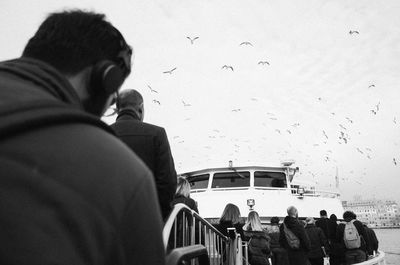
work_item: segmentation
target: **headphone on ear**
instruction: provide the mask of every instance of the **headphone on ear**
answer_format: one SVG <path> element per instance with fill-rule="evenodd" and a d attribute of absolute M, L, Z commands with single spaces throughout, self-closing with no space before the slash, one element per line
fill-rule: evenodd
<path fill-rule="evenodd" d="M 132 50 L 130 46 L 125 43 L 121 34 L 116 29 L 116 34 L 120 37 L 122 49 L 118 54 L 115 61 L 107 60 L 102 60 L 95 64 L 92 70 L 90 80 L 90 84 L 89 93 L 96 97 L 96 94 L 100 94 L 108 96 L 118 91 L 121 86 L 131 71 L 131 62 Z"/>

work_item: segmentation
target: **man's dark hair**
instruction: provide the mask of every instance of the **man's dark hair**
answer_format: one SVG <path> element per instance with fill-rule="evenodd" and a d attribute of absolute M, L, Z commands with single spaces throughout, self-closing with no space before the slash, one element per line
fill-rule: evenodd
<path fill-rule="evenodd" d="M 102 60 L 110 60 L 120 64 L 117 58 L 118 53 L 128 46 L 120 32 L 105 20 L 105 15 L 79 10 L 73 10 L 57 13 L 52 13 L 47 18 L 40 26 L 38 30 L 35 34 L 28 42 L 23 52 L 23 56 L 37 59 L 48 63 L 64 74 L 71 75 L 78 73 L 86 67 L 93 65 Z"/>
<path fill-rule="evenodd" d="M 327 216 L 327 211 L 325 210 L 321 210 L 320 212 L 320 216 Z"/>
<path fill-rule="evenodd" d="M 356 214 L 354 212 L 350 211 L 345 211 L 343 214 L 343 219 L 347 219 L 349 220 L 356 219 Z"/>

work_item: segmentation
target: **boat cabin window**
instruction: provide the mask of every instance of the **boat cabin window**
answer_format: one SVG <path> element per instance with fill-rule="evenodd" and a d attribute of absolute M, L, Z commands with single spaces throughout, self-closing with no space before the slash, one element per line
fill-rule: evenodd
<path fill-rule="evenodd" d="M 229 172 L 225 173 L 215 173 L 213 178 L 212 187 L 213 188 L 224 188 L 245 187 L 249 187 L 250 185 L 250 172 Z"/>
<path fill-rule="evenodd" d="M 191 190 L 200 189 L 207 189 L 209 180 L 210 174 L 201 174 L 203 175 L 198 175 L 189 177 L 188 180 L 190 184 L 191 188 Z"/>
<path fill-rule="evenodd" d="M 254 174 L 254 186 L 257 187 L 264 187 L 281 188 L 285 188 L 287 187 L 286 176 L 283 172 L 273 172 L 259 171 L 255 171 Z"/>

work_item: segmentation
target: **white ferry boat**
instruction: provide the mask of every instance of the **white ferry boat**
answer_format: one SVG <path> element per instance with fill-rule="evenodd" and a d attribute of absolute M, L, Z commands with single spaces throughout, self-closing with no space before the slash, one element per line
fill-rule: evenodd
<path fill-rule="evenodd" d="M 242 217 L 247 217 L 249 210 L 253 209 L 258 212 L 263 222 L 267 223 L 272 216 L 283 217 L 287 215 L 286 210 L 291 205 L 295 206 L 298 210 L 300 217 L 319 217 L 319 211 L 323 209 L 327 211 L 328 215 L 335 214 L 338 218 L 342 217 L 344 211 L 340 199 L 340 194 L 336 191 L 329 191 L 317 190 L 315 186 L 311 183 L 296 181 L 294 177 L 300 168 L 293 166 L 294 161 L 289 161 L 283 162 L 278 166 L 254 166 L 234 167 L 230 161 L 229 166 L 221 168 L 211 168 L 183 173 L 189 181 L 191 185 L 191 197 L 197 201 L 200 215 L 207 219 L 211 219 L 211 223 L 220 217 L 227 203 L 233 203 L 239 207 Z"/>

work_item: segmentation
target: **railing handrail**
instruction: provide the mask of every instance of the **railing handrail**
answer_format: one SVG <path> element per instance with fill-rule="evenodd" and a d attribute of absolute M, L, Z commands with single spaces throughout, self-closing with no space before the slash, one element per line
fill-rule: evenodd
<path fill-rule="evenodd" d="M 377 255 L 373 258 L 369 260 L 360 263 L 354 264 L 357 265 L 385 265 L 385 253 L 382 251 L 377 251 L 378 255 Z"/>
<path fill-rule="evenodd" d="M 175 205 L 174 205 L 173 209 L 170 214 L 165 224 L 164 223 L 163 234 L 163 239 L 165 248 L 167 248 L 169 237 L 175 220 L 179 213 L 184 212 L 185 212 L 191 215 L 191 217 L 196 219 L 201 222 L 215 233 L 221 237 L 224 241 L 228 242 L 228 237 L 223 234 L 218 230 L 211 224 L 194 211 L 184 204 L 183 203 L 179 203 Z"/>

